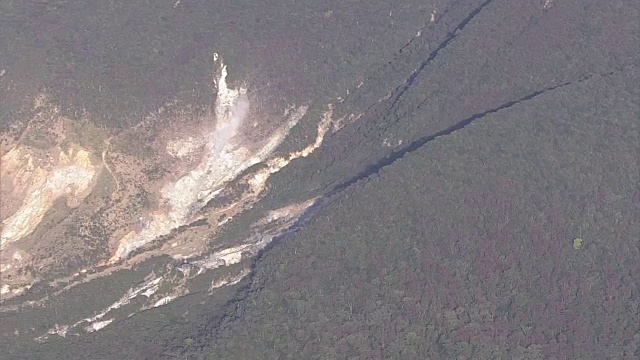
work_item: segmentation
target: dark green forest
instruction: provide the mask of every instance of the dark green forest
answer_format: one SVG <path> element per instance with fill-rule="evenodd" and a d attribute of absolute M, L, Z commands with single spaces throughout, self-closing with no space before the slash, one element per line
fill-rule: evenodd
<path fill-rule="evenodd" d="M 626 113 L 633 113 L 633 94 L 622 91 L 625 78 L 618 76 L 590 80 L 489 115 L 448 138 L 438 138 L 346 189 L 302 230 L 274 247 L 259 260 L 254 276 L 242 294 L 242 299 L 213 332 L 215 341 L 204 346 L 210 358 L 277 358 L 448 359 L 460 358 L 505 359 L 632 359 L 640 353 L 638 282 L 638 191 L 628 180 L 638 179 L 637 123 L 621 121 Z M 608 143 L 602 133 L 628 140 Z M 584 245 L 576 250 L 572 240 L 582 236 Z"/>
<path fill-rule="evenodd" d="M 0 349 L 7 359 L 517 359 L 640 359 L 640 91 L 638 3 L 633 1 L 525 1 L 485 0 L 438 2 L 436 21 L 429 21 L 433 5 L 411 0 L 392 5 L 377 1 L 310 2 L 284 1 L 273 3 L 183 1 L 189 10 L 178 22 L 188 30 L 176 29 L 164 40 L 139 54 L 157 53 L 149 66 L 164 75 L 158 77 L 134 76 L 133 84 L 104 75 L 113 92 L 103 96 L 88 89 L 73 97 L 69 89 L 80 89 L 109 61 L 100 56 L 77 66 L 85 71 L 66 82 L 50 68 L 38 68 L 61 94 L 60 101 L 94 104 L 94 112 L 105 114 L 111 102 L 122 101 L 118 112 L 99 120 L 115 127 L 124 126 L 167 94 L 211 96 L 202 81 L 211 49 L 223 49 L 240 75 L 263 73 L 259 85 L 282 90 L 270 100 L 283 103 L 308 97 L 319 103 L 343 96 L 334 106 L 336 115 L 361 114 L 360 118 L 334 134 L 311 156 L 298 160 L 270 179 L 270 189 L 255 211 L 318 196 L 318 211 L 252 259 L 252 272 L 239 283 L 211 294 L 198 290 L 166 306 L 143 312 L 95 333 L 66 338 L 54 337 L 42 344 L 25 337 L 0 337 Z M 121 281 L 143 277 L 143 269 L 120 272 L 121 277 L 93 284 L 55 309 L 69 311 L 85 302 L 108 302 L 104 296 Z M 142 24 L 170 21 L 169 8 L 156 9 L 143 0 L 132 3 L 143 30 L 122 43 L 159 35 Z M 319 118 L 318 104 L 293 132 L 298 135 L 315 126 Z M 39 318 L 52 317 L 45 308 L 10 318 L 38 325 Z M 3 0 L 3 9 L 40 9 L 48 1 L 17 4 Z M 262 44 L 274 45 L 289 39 L 279 52 L 266 51 Z M 51 67 L 57 69 L 66 55 L 54 54 Z M 145 267 L 164 266 L 168 259 L 156 259 Z M 14 57 L 13 48 L 4 46 L 1 57 Z M 113 51 L 81 37 L 98 51 Z M 301 143 L 294 135 L 282 147 Z M 244 222 L 239 218 L 231 229 L 242 229 Z M 231 242 L 235 232 L 218 241 Z M 202 90 L 185 89 L 197 82 Z M 25 26 L 15 17 L 11 26 Z M 172 38 L 188 39 L 179 46 Z M 85 36 L 101 34 L 94 29 Z"/>

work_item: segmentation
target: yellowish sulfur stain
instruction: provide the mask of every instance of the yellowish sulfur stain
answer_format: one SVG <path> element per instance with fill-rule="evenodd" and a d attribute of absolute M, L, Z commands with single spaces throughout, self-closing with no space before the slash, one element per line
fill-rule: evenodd
<path fill-rule="evenodd" d="M 2 222 L 2 229 L 0 233 L 0 250 L 4 249 L 8 244 L 14 242 L 31 233 L 43 218 L 46 212 L 57 198 L 64 196 L 70 197 L 69 203 L 74 203 L 90 190 L 98 168 L 92 164 L 89 153 L 83 148 L 71 149 L 67 152 L 61 151 L 57 159 L 48 169 L 34 164 L 33 156 L 28 149 L 16 148 L 2 157 L 2 175 L 13 173 L 14 180 L 12 189 L 24 188 L 25 197 L 22 205 L 19 210 Z"/>

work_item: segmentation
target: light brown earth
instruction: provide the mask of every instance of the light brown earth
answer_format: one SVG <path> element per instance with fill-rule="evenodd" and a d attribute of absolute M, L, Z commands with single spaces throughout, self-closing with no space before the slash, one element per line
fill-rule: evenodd
<path fill-rule="evenodd" d="M 304 148 L 286 155 L 274 156 L 274 151 L 306 113 L 308 104 L 290 106 L 277 118 L 265 118 L 258 108 L 251 108 L 252 100 L 246 88 L 227 84 L 227 67 L 216 54 L 214 84 L 217 88 L 217 96 L 209 112 L 200 113 L 175 101 L 170 101 L 132 128 L 115 134 L 95 127 L 90 120 L 92 114 L 81 114 L 80 120 L 66 118 L 44 92 L 33 100 L 33 109 L 22 119 L 17 119 L 11 129 L 0 134 L 2 156 L 0 217 L 2 239 L 0 256 L 2 283 L 2 301 L 18 295 L 38 281 L 78 283 L 81 273 L 85 281 L 134 264 L 155 255 L 164 254 L 183 259 L 202 254 L 209 239 L 216 233 L 218 226 L 251 207 L 265 192 L 270 175 L 277 172 L 296 158 L 307 156 L 320 146 L 327 132 L 336 130 L 340 121 L 332 119 L 332 107 L 328 109 L 318 126 L 316 139 Z M 263 226 L 275 221 L 279 224 L 291 224 L 313 201 L 276 210 L 258 224 Z M 234 202 L 218 208 L 202 208 L 224 191 L 230 192 L 224 187 L 233 181 L 244 184 L 242 193 L 234 194 Z"/>

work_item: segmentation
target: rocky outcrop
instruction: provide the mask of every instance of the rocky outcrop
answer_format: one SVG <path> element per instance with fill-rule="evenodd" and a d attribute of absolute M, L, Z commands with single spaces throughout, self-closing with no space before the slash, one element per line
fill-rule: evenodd
<path fill-rule="evenodd" d="M 308 156 L 321 145 L 327 133 L 337 130 L 340 120 L 334 120 L 331 105 L 318 123 L 315 139 L 301 149 L 276 154 L 276 150 L 307 112 L 309 104 L 291 105 L 279 113 L 263 114 L 264 104 L 253 107 L 254 95 L 241 83 L 233 86 L 228 83 L 228 68 L 216 53 L 214 57 L 216 96 L 209 110 L 197 111 L 172 100 L 132 128 L 116 133 L 91 127 L 90 114 L 83 114 L 83 121 L 71 120 L 61 115 L 60 109 L 43 94 L 35 100 L 32 119 L 27 119 L 23 132 L 3 135 L 2 176 L 2 301 L 18 295 L 39 281 L 65 285 L 61 291 L 132 266 L 154 256 L 163 255 L 190 262 L 202 272 L 237 263 L 253 257 L 277 235 L 288 229 L 317 199 L 289 205 L 268 212 L 248 229 L 263 235 L 211 253 L 208 247 L 224 225 L 249 209 L 265 195 L 269 178 L 296 159 Z M 212 282 L 211 289 L 238 282 L 246 271 Z M 169 292 L 153 303 L 162 306 L 181 294 Z M 231 198 L 219 206 L 210 204 L 223 194 Z M 93 332 L 109 323 L 88 327 Z"/>

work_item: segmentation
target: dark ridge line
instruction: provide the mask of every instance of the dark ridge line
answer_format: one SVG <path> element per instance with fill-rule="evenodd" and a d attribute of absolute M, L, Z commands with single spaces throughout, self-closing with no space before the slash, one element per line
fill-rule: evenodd
<path fill-rule="evenodd" d="M 262 291 L 263 287 L 255 283 L 256 270 L 259 262 L 265 254 L 280 243 L 283 238 L 302 229 L 329 201 L 341 192 L 359 181 L 378 173 L 381 169 L 404 157 L 405 155 L 415 151 L 437 138 L 450 135 L 455 132 L 464 128 L 477 120 L 535 98 L 545 93 L 577 83 L 581 83 L 591 78 L 595 74 L 586 74 L 574 81 L 570 81 L 541 89 L 518 99 L 510 101 L 499 106 L 471 116 L 462 120 L 446 129 L 418 139 L 369 166 L 357 175 L 338 185 L 321 197 L 312 205 L 285 231 L 273 237 L 272 241 L 256 254 L 251 263 L 249 273 L 240 283 L 235 295 L 222 306 L 232 308 L 226 311 L 215 321 L 206 323 L 202 328 L 205 334 L 216 337 L 220 334 L 222 326 L 235 320 L 241 310 L 243 302 L 252 294 Z M 207 351 L 210 337 L 193 336 L 199 351 Z M 612 75 L 614 71 L 605 75 Z"/>
<path fill-rule="evenodd" d="M 510 101 L 498 107 L 470 116 L 447 128 L 438 132 L 420 138 L 400 149 L 395 151 L 368 167 L 357 175 L 346 181 L 337 185 L 324 196 L 331 197 L 339 193 L 359 181 L 377 173 L 383 168 L 393 163 L 404 156 L 417 150 L 428 143 L 440 137 L 447 136 L 455 132 L 463 129 L 475 121 L 493 113 L 510 108 L 521 103 L 532 99 L 549 91 L 564 87 L 572 84 L 574 82 L 567 82 L 551 87 L 547 87 L 515 100 Z M 588 76 L 586 78 L 582 78 L 577 82 L 581 82 L 592 76 Z"/>
<path fill-rule="evenodd" d="M 240 283 L 235 295 L 224 304 L 223 308 L 233 308 L 225 311 L 216 321 L 208 322 L 200 328 L 205 335 L 201 337 L 198 331 L 193 338 L 196 340 L 195 346 L 200 353 L 206 352 L 210 346 L 210 339 L 218 336 L 221 332 L 223 325 L 234 321 L 242 310 L 242 303 L 252 294 L 261 292 L 264 288 L 255 283 L 256 272 L 259 262 L 267 252 L 279 244 L 283 238 L 302 229 L 331 199 L 350 186 L 361 180 L 377 173 L 386 166 L 391 164 L 405 155 L 416 150 L 439 137 L 446 136 L 464 128 L 473 122 L 486 116 L 512 107 L 526 101 L 531 100 L 545 93 L 577 83 L 581 83 L 598 74 L 589 73 L 582 76 L 574 81 L 569 81 L 553 86 L 547 87 L 515 100 L 510 101 L 498 107 L 471 116 L 458 122 L 449 128 L 419 139 L 399 150 L 395 151 L 350 179 L 338 185 L 321 197 L 312 205 L 285 231 L 273 237 L 272 241 L 255 255 L 251 263 L 249 273 Z M 631 66 L 622 66 L 624 67 L 599 75 L 609 76 L 622 71 Z"/>
<path fill-rule="evenodd" d="M 200 353 L 206 352 L 210 346 L 210 339 L 216 337 L 221 333 L 223 325 L 233 322 L 242 311 L 242 304 L 250 295 L 262 291 L 263 287 L 255 283 L 256 272 L 259 262 L 269 251 L 280 243 L 283 238 L 302 229 L 331 199 L 350 186 L 361 180 L 377 173 L 383 168 L 391 164 L 405 155 L 417 150 L 428 143 L 440 137 L 449 135 L 468 126 L 473 122 L 486 116 L 512 107 L 526 101 L 531 100 L 547 92 L 588 80 L 596 74 L 590 73 L 582 76 L 574 81 L 569 81 L 556 85 L 547 87 L 515 100 L 510 101 L 502 105 L 471 116 L 462 120 L 448 128 L 414 141 L 403 148 L 393 152 L 350 179 L 336 186 L 316 201 L 287 229 L 281 233 L 274 236 L 271 242 L 258 252 L 251 262 L 249 273 L 240 283 L 235 295 L 221 307 L 227 308 L 219 318 L 200 327 L 204 335 L 197 331 L 193 337 L 196 341 L 195 346 Z M 624 66 L 620 68 L 600 75 L 608 77 L 631 66 Z"/>
<path fill-rule="evenodd" d="M 512 107 L 523 102 L 533 99 L 549 91 L 570 85 L 574 82 L 566 82 L 555 86 L 547 87 L 515 100 L 510 101 L 498 107 L 475 114 L 441 131 L 418 139 L 369 166 L 355 176 L 342 183 L 337 185 L 318 200 L 304 212 L 296 222 L 284 232 L 273 237 L 272 241 L 256 254 L 251 264 L 249 273 L 242 281 L 234 297 L 227 301 L 225 306 L 232 307 L 231 311 L 225 313 L 213 324 L 207 324 L 204 330 L 214 336 L 218 335 L 223 324 L 233 321 L 241 307 L 243 301 L 250 295 L 261 291 L 262 287 L 255 283 L 256 270 L 259 262 L 267 252 L 279 244 L 284 237 L 297 232 L 328 202 L 334 197 L 350 186 L 377 173 L 383 168 L 408 154 L 417 150 L 428 143 L 440 137 L 446 136 L 464 128 L 473 122 L 486 116 Z M 581 82 L 591 77 L 591 75 L 585 75 L 575 82 Z M 200 347 L 201 351 L 206 349 L 206 345 Z"/>
<path fill-rule="evenodd" d="M 324 195 L 324 199 L 332 197 L 359 181 L 377 173 L 384 167 L 389 165 L 408 154 L 417 150 L 428 143 L 440 137 L 447 136 L 457 131 L 461 130 L 473 122 L 493 113 L 510 108 L 521 103 L 535 98 L 549 91 L 551 91 L 577 83 L 578 84 L 590 79 L 597 73 L 588 73 L 581 76 L 576 80 L 572 81 L 567 81 L 563 83 L 543 88 L 521 98 L 507 102 L 495 108 L 487 110 L 483 112 L 472 115 L 445 129 L 430 135 L 424 136 L 416 140 L 402 148 L 395 151 L 368 167 L 357 175 L 335 186 L 334 188 Z M 605 77 L 621 72 L 629 68 L 633 64 L 628 64 L 621 67 L 599 75 Z"/>
<path fill-rule="evenodd" d="M 441 42 L 435 50 L 430 53 L 428 59 L 420 63 L 419 67 L 415 68 L 403 84 L 397 86 L 391 93 L 394 94 L 394 100 L 390 109 L 393 109 L 399 98 L 415 80 L 415 79 L 424 68 L 436 57 L 438 52 L 449 45 L 450 42 L 457 36 L 457 32 L 461 30 L 486 6 L 494 0 L 487 0 L 476 8 L 451 31 L 449 31 L 444 41 Z M 399 49 L 386 64 L 377 69 L 376 72 L 380 72 L 396 61 L 403 54 L 404 50 L 414 43 L 417 37 L 413 37 L 402 46 Z M 456 5 L 461 1 L 459 0 L 452 4 L 441 14 L 440 18 L 442 18 Z M 428 20 L 420 29 L 419 31 L 423 31 L 429 27 L 430 22 Z M 368 107 L 363 113 L 364 114 L 368 113 L 371 108 L 380 102 L 376 102 Z M 351 94 L 344 98 L 345 101 L 351 98 L 355 94 Z M 401 93 L 397 92 L 402 88 Z"/>
<path fill-rule="evenodd" d="M 457 37 L 459 32 L 463 30 L 484 8 L 490 4 L 493 0 L 487 0 L 476 8 L 454 28 L 438 46 L 435 50 L 433 50 L 425 60 L 421 62 L 419 66 L 415 69 L 412 72 L 404 83 L 399 86 L 394 90 L 393 101 L 389 107 L 387 114 L 391 113 L 396 108 L 397 104 L 409 88 L 413 85 L 420 74 L 438 55 L 440 51 L 448 47 L 453 40 Z"/>

